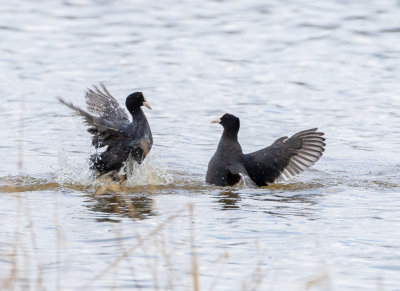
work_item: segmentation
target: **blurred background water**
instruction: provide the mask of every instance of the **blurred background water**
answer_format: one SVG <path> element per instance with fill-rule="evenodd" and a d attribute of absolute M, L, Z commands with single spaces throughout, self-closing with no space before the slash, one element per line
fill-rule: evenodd
<path fill-rule="evenodd" d="M 0 286 L 16 289 L 126 289 L 130 288 L 187 290 L 193 288 L 193 261 L 197 261 L 200 290 L 397 290 L 400 285 L 400 185 L 399 181 L 400 163 L 400 1 L 298 1 L 130 1 L 126 0 L 26 1 L 16 0 L 0 3 L 0 121 L 0 193 Z M 129 188 L 120 193 L 98 194 L 90 180 L 87 162 L 91 152 L 90 137 L 80 119 L 56 101 L 58 95 L 84 108 L 84 89 L 102 81 L 122 104 L 127 95 L 139 89 L 144 92 L 153 108 L 145 112 L 152 128 L 155 144 L 147 162 L 139 169 Z M 229 111 L 241 118 L 240 142 L 246 153 L 268 145 L 277 138 L 316 126 L 326 133 L 327 149 L 322 159 L 309 171 L 284 184 L 259 189 L 211 187 L 204 183 L 208 161 L 215 151 L 222 129 L 209 121 Z"/>

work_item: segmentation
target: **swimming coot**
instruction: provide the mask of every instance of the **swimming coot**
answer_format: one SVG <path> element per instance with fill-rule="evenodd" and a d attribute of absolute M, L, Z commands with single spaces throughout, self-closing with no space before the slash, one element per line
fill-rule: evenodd
<path fill-rule="evenodd" d="M 297 133 L 291 137 L 282 137 L 278 139 L 270 146 L 252 153 L 247 154 L 243 154 L 242 149 L 238 141 L 238 134 L 240 126 L 240 122 L 239 118 L 231 114 L 226 113 L 219 119 L 212 122 L 219 123 L 223 126 L 224 130 L 217 149 L 214 155 L 209 162 L 206 177 L 206 182 L 212 184 L 220 186 L 231 186 L 240 181 L 241 177 L 244 179 L 250 179 L 258 186 L 265 186 L 272 183 L 284 180 L 298 174 L 313 165 L 322 155 L 325 145 L 323 137 L 324 133 L 318 132 L 316 128 L 303 131 Z"/>
<path fill-rule="evenodd" d="M 93 154 L 91 157 L 91 168 L 96 170 L 101 175 L 114 171 L 118 172 L 123 166 L 130 155 L 138 164 L 143 161 L 151 149 L 153 142 L 151 130 L 145 115 L 141 108 L 143 105 L 150 109 L 151 108 L 142 92 L 136 92 L 129 95 L 126 99 L 126 106 L 132 117 L 131 121 L 123 108 L 121 108 L 118 102 L 109 92 L 103 84 L 101 84 L 102 90 L 95 86 L 94 90 L 88 89 L 86 93 L 87 110 L 91 113 L 87 112 L 60 98 L 59 101 L 73 110 L 84 118 L 84 122 L 89 126 L 88 132 L 92 134 L 92 145 L 96 148 L 106 148 L 103 152 Z"/>

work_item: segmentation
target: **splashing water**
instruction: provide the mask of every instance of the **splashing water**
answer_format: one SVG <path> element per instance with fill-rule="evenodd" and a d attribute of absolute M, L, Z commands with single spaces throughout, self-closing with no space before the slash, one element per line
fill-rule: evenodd
<path fill-rule="evenodd" d="M 131 187 L 135 186 L 154 185 L 165 185 L 172 184 L 174 181 L 173 177 L 167 170 L 165 165 L 163 165 L 161 160 L 157 158 L 154 154 L 149 154 L 143 163 L 139 164 L 130 158 L 127 161 L 125 165 L 125 173 L 127 176 L 126 186 Z"/>
<path fill-rule="evenodd" d="M 59 168 L 57 172 L 56 180 L 60 185 L 67 184 L 79 184 L 85 186 L 92 186 L 95 178 L 94 173 L 88 166 L 88 159 L 84 161 L 79 161 L 73 160 L 73 156 L 71 155 L 72 149 L 70 146 L 64 146 L 59 152 L 58 158 Z"/>
<path fill-rule="evenodd" d="M 167 169 L 166 164 L 163 164 L 160 151 L 154 150 L 146 158 L 143 163 L 139 164 L 130 158 L 125 162 L 125 167 L 120 170 L 120 174 L 125 174 L 127 178 L 125 185 L 126 187 L 130 187 L 152 185 L 167 185 L 173 183 L 174 181 L 173 177 Z M 96 186 L 103 185 L 108 180 L 97 180 L 96 177 L 95 172 L 89 168 L 89 162 L 87 158 L 85 161 L 76 161 L 71 157 L 69 149 L 63 148 L 59 154 L 59 169 L 57 175 L 57 182 L 62 185 L 65 184 L 77 184 L 85 186 Z"/>

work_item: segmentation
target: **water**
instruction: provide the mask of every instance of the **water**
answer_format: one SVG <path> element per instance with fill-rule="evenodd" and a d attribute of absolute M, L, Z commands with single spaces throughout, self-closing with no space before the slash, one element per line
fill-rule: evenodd
<path fill-rule="evenodd" d="M 0 64 L 3 72 L 0 76 L 1 159 L 0 176 L 0 286 L 15 289 L 98 289 L 191 290 L 197 277 L 201 290 L 400 290 L 400 253 L 400 186 L 398 174 L 400 170 L 400 82 L 400 3 L 396 1 L 255 1 L 237 2 L 215 1 L 104 1 L 86 0 L 29 2 L 18 0 L 0 3 Z M 84 107 L 84 89 L 102 81 L 121 103 L 129 93 L 141 89 L 154 109 L 145 111 L 152 128 L 155 144 L 146 164 L 134 171 L 140 174 L 122 189 L 93 183 L 87 164 L 91 149 L 89 136 L 81 120 L 56 101 L 59 95 Z M 246 153 L 268 145 L 277 138 L 316 126 L 326 133 L 327 149 L 322 159 L 309 171 L 286 183 L 258 189 L 235 187 L 227 189 L 205 185 L 204 178 L 208 161 L 214 152 L 222 129 L 209 121 L 229 111 L 241 118 L 240 142 Z"/>

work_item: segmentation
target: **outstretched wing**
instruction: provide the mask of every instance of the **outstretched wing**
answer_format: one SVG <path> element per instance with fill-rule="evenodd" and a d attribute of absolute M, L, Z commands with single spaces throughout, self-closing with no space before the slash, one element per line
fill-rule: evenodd
<path fill-rule="evenodd" d="M 86 98 L 87 108 L 89 112 L 98 115 L 104 119 L 116 121 L 117 120 L 124 120 L 129 121 L 129 118 L 124 109 L 120 107 L 118 102 L 109 92 L 104 85 L 105 84 L 100 83 L 101 87 L 104 90 L 102 91 L 97 87 L 93 84 L 94 90 L 90 89 L 87 90 L 85 98 Z"/>
<path fill-rule="evenodd" d="M 129 121 L 117 119 L 108 119 L 100 117 L 95 116 L 77 107 L 71 103 L 66 101 L 61 98 L 58 98 L 59 101 L 73 110 L 83 117 L 86 125 L 91 127 L 87 130 L 93 135 L 92 140 L 92 144 L 97 148 L 102 147 L 107 145 L 111 146 L 123 140 L 128 136 L 127 127 L 129 125 Z"/>
<path fill-rule="evenodd" d="M 258 151 L 245 155 L 245 166 L 251 178 L 259 185 L 266 185 L 270 183 L 282 181 L 295 175 L 305 170 L 310 167 L 319 160 L 323 153 L 325 145 L 323 136 L 325 134 L 317 131 L 317 127 L 297 133 L 290 138 L 286 137 L 279 138 L 270 146 Z"/>

